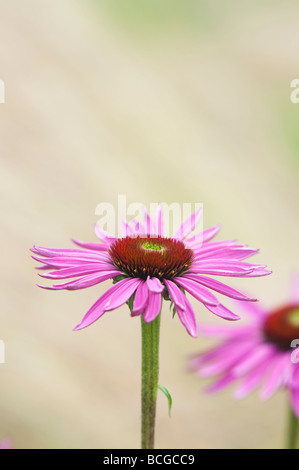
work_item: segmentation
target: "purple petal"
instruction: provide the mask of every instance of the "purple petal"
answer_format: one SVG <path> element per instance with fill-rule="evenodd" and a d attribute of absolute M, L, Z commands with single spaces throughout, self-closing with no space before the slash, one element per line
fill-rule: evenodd
<path fill-rule="evenodd" d="M 113 268 L 110 264 L 104 263 L 94 263 L 92 264 L 88 264 L 80 266 L 73 267 L 62 269 L 45 274 L 39 274 L 40 277 L 51 279 L 62 279 L 74 277 L 101 271 Z"/>
<path fill-rule="evenodd" d="M 146 323 L 148 323 L 152 321 L 159 315 L 161 308 L 161 306 L 162 298 L 160 293 L 156 293 L 149 291 L 148 296 L 148 301 L 143 314 L 143 318 Z"/>
<path fill-rule="evenodd" d="M 244 342 L 235 344 L 232 342 L 228 342 L 224 344 L 222 348 L 218 348 L 217 356 L 210 360 L 207 364 L 200 368 L 200 373 L 201 377 L 207 377 L 218 374 L 224 373 L 230 369 L 235 365 L 241 362 L 246 355 L 252 350 L 253 345 L 253 341 L 244 340 Z"/>
<path fill-rule="evenodd" d="M 202 233 L 203 239 L 204 244 L 213 238 L 217 235 L 221 228 L 220 224 L 215 226 L 210 228 L 203 231 Z"/>
<path fill-rule="evenodd" d="M 239 376 L 247 373 L 251 370 L 258 366 L 261 362 L 268 361 L 269 357 L 273 356 L 275 349 L 272 345 L 266 343 L 262 343 L 261 345 L 254 350 L 252 352 L 248 357 L 235 367 L 231 371 L 237 376 Z"/>
<path fill-rule="evenodd" d="M 207 243 L 202 246 L 198 248 L 193 248 L 194 251 L 196 255 L 200 255 L 204 253 L 208 253 L 213 252 L 221 248 L 227 248 L 231 246 L 239 246 L 236 240 L 222 240 L 224 241 L 220 241 Z"/>
<path fill-rule="evenodd" d="M 197 327 L 195 315 L 192 307 L 187 297 L 185 296 L 184 295 L 185 307 L 184 309 L 182 309 L 178 306 L 176 306 L 176 311 L 181 322 L 186 329 L 189 334 L 193 337 L 197 337 Z"/>
<path fill-rule="evenodd" d="M 176 277 L 175 282 L 185 289 L 198 300 L 203 303 L 209 305 L 216 306 L 220 304 L 219 300 L 212 294 L 206 289 L 200 285 L 200 284 L 189 278 L 180 277 Z"/>
<path fill-rule="evenodd" d="M 34 253 L 42 256 L 51 257 L 72 257 L 76 256 L 80 257 L 97 258 L 102 258 L 108 255 L 105 253 L 97 252 L 84 249 L 70 248 L 72 249 L 55 249 L 37 246 L 35 246 L 30 250 Z M 101 244 L 96 244 L 99 245 Z"/>
<path fill-rule="evenodd" d="M 235 378 L 232 374 L 228 373 L 228 374 L 216 381 L 211 385 L 206 388 L 206 393 L 212 393 L 220 390 L 231 384 L 235 379 Z"/>
<path fill-rule="evenodd" d="M 155 216 L 155 224 L 157 231 L 157 235 L 162 237 L 164 232 L 163 219 L 163 214 L 161 205 L 158 205 L 158 207 Z"/>
<path fill-rule="evenodd" d="M 200 248 L 203 244 L 207 242 L 211 239 L 214 238 L 219 231 L 221 227 L 222 226 L 218 225 L 216 226 L 205 230 L 189 238 L 185 241 L 191 249 L 192 248 Z"/>
<path fill-rule="evenodd" d="M 133 223 L 134 225 L 134 230 L 135 234 L 139 235 L 140 236 L 144 235 L 145 234 L 145 230 L 142 224 L 138 221 L 134 221 Z"/>
<path fill-rule="evenodd" d="M 194 230 L 200 219 L 202 214 L 202 208 L 201 208 L 196 211 L 189 217 L 186 219 L 175 233 L 173 237 L 173 238 L 177 238 L 181 240 L 183 240 Z"/>
<path fill-rule="evenodd" d="M 164 287 L 161 283 L 159 279 L 155 277 L 151 278 L 148 276 L 146 281 L 148 288 L 151 292 L 157 293 L 161 293 L 164 289 Z"/>
<path fill-rule="evenodd" d="M 45 286 L 38 284 L 37 285 L 42 288 L 50 290 L 63 290 L 61 289 L 74 290 L 81 289 L 89 287 L 122 274 L 119 270 L 113 269 L 115 270 L 105 271 L 99 273 L 88 275 L 78 279 L 62 284 L 55 285 L 51 286 Z"/>
<path fill-rule="evenodd" d="M 194 275 L 186 273 L 184 274 L 184 278 L 190 279 L 218 292 L 223 295 L 233 298 L 237 300 L 255 301 L 258 299 L 250 298 L 236 290 L 217 280 L 198 275 Z"/>
<path fill-rule="evenodd" d="M 184 242 L 187 248 L 193 249 L 199 249 L 203 244 L 203 232 L 198 232 L 200 233 L 196 233 L 190 237 L 185 239 Z"/>
<path fill-rule="evenodd" d="M 239 316 L 235 314 L 230 310 L 221 304 L 220 304 L 217 306 L 213 306 L 206 304 L 205 303 L 205 307 L 213 313 L 218 316 L 224 319 L 232 321 L 239 320 L 240 318 Z"/>
<path fill-rule="evenodd" d="M 250 373 L 248 373 L 236 391 L 235 390 L 234 397 L 236 399 L 241 399 L 243 398 L 255 389 L 260 383 L 265 374 L 265 372 L 268 366 L 268 362 L 261 362 L 263 363 L 258 363 Z"/>
<path fill-rule="evenodd" d="M 115 285 L 114 285 L 103 294 L 93 305 L 88 311 L 83 318 L 80 323 L 76 326 L 75 326 L 74 330 L 79 330 L 88 326 L 95 322 L 98 319 L 105 313 L 104 305 L 106 304 L 112 294 L 117 288 L 117 284 Z"/>
<path fill-rule="evenodd" d="M 190 267 L 189 272 L 192 273 L 206 274 L 215 275 L 235 277 L 248 277 L 249 273 L 253 271 L 253 268 L 251 269 L 240 267 L 236 265 L 222 263 L 221 265 L 213 264 L 215 265 L 204 263 L 199 263 L 194 262 Z"/>
<path fill-rule="evenodd" d="M 142 280 L 136 290 L 133 307 L 131 314 L 133 316 L 140 315 L 143 311 L 147 302 L 149 293 L 147 285 L 147 283 L 143 281 Z"/>
<path fill-rule="evenodd" d="M 246 262 L 239 260 L 230 260 L 219 258 L 211 258 L 213 259 L 208 259 L 196 260 L 195 264 L 199 266 L 210 268 L 210 267 L 218 269 L 233 269 L 231 270 L 237 269 L 243 271 L 249 271 L 251 272 L 256 269 L 261 269 L 265 268 L 265 265 L 258 265 Z"/>
<path fill-rule="evenodd" d="M 288 355 L 279 353 L 274 355 L 272 359 L 271 363 L 268 369 L 266 378 L 265 383 L 261 391 L 260 397 L 263 399 L 267 399 L 283 384 L 284 371 L 289 360 Z"/>
<path fill-rule="evenodd" d="M 152 220 L 148 212 L 144 206 L 145 229 L 145 234 L 149 235 L 153 235 L 156 234 L 156 229 L 155 224 Z"/>
<path fill-rule="evenodd" d="M 32 258 L 39 262 L 44 263 L 48 266 L 48 269 L 53 268 L 59 268 L 76 266 L 89 264 L 94 263 L 96 263 L 107 262 L 102 259 L 102 260 L 98 258 L 90 258 L 64 257 L 42 258 L 34 256 L 32 256 Z"/>
<path fill-rule="evenodd" d="M 205 259 L 216 258 L 236 260 L 242 260 L 247 258 L 257 253 L 258 253 L 258 249 L 249 248 L 244 246 L 232 246 L 230 247 L 220 247 L 214 250 L 208 252 L 198 253 L 196 256 L 196 260 Z"/>
<path fill-rule="evenodd" d="M 171 280 L 164 279 L 164 282 L 167 288 L 170 297 L 174 304 L 176 308 L 180 308 L 182 310 L 186 309 L 185 304 L 185 297 L 183 293 L 174 282 L 170 281 Z"/>
<path fill-rule="evenodd" d="M 115 292 L 119 289 L 124 285 L 128 283 L 133 280 L 131 278 L 127 278 L 118 282 L 107 290 L 93 305 L 88 311 L 85 315 L 81 321 L 73 330 L 77 330 L 85 328 L 93 323 L 102 316 L 105 312 L 105 306 Z"/>
<path fill-rule="evenodd" d="M 135 235 L 136 233 L 130 225 L 126 221 L 122 221 L 121 226 L 121 230 L 124 237 Z"/>
<path fill-rule="evenodd" d="M 200 329 L 201 334 L 206 337 L 211 338 L 220 338 L 224 340 L 235 339 L 242 338 L 240 337 L 245 337 L 252 334 L 256 332 L 256 325 L 247 325 L 242 327 L 238 326 L 237 328 L 229 323 L 224 325 L 219 326 L 217 325 L 213 325 L 201 324 Z"/>
<path fill-rule="evenodd" d="M 268 275 L 272 273 L 272 271 L 265 269 L 264 269 L 257 267 L 252 271 L 245 274 L 245 277 L 259 277 Z"/>
<path fill-rule="evenodd" d="M 105 311 L 110 311 L 115 309 L 119 307 L 128 301 L 128 300 L 135 291 L 138 286 L 142 281 L 138 278 L 131 278 L 133 279 L 128 279 L 126 283 L 123 285 L 119 287 L 119 289 L 114 292 L 105 306 Z"/>
<path fill-rule="evenodd" d="M 251 303 L 253 302 L 246 302 L 241 304 L 241 309 L 252 317 L 253 316 L 255 321 L 261 322 L 264 321 L 264 320 L 268 313 L 266 310 L 264 310 L 262 306 L 257 302 Z"/>

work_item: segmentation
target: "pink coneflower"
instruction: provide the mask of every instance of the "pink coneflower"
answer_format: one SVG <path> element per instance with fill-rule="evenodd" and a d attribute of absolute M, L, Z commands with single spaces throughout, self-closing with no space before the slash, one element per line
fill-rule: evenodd
<path fill-rule="evenodd" d="M 289 391 L 290 403 L 295 414 L 299 420 L 299 293 L 293 288 L 293 293 L 288 303 L 273 310 L 265 309 L 255 304 L 246 304 L 246 310 L 250 317 L 251 323 L 233 328 L 212 325 L 201 327 L 201 332 L 209 337 L 222 338 L 221 344 L 207 351 L 195 355 L 190 362 L 190 368 L 203 377 L 217 377 L 215 382 L 207 388 L 208 393 L 217 391 L 237 381 L 238 385 L 234 394 L 235 398 L 241 399 L 258 387 L 261 387 L 260 395 L 262 399 L 267 399 L 271 396 L 280 388 L 284 388 Z M 244 309 L 245 304 L 241 303 Z"/>
<path fill-rule="evenodd" d="M 95 233 L 101 242 L 89 243 L 73 240 L 81 249 L 53 249 L 36 246 L 31 250 L 35 253 L 34 259 L 42 263 L 41 269 L 52 270 L 48 273 L 39 275 L 45 278 L 58 280 L 70 278 L 77 278 L 62 284 L 56 284 L 51 287 L 39 286 L 48 289 L 65 289 L 72 290 L 86 288 L 112 278 L 114 283 L 92 306 L 81 321 L 74 329 L 78 330 L 87 327 L 101 317 L 105 312 L 113 310 L 130 301 L 132 316 L 143 315 L 144 321 L 148 323 L 154 320 L 160 312 L 162 298 L 171 300 L 181 322 L 191 336 L 197 337 L 197 328 L 194 311 L 185 293 L 187 291 L 213 313 L 227 320 L 236 320 L 240 317 L 222 305 L 210 289 L 237 300 L 252 301 L 257 299 L 252 299 L 210 276 L 247 277 L 262 276 L 271 273 L 264 266 L 247 263 L 243 260 L 259 251 L 231 240 L 211 242 L 221 227 L 216 226 L 191 236 L 201 217 L 201 209 L 184 221 L 172 238 L 163 236 L 163 216 L 159 205 L 153 221 L 145 210 L 144 225 L 138 222 L 124 223 L 124 238 L 109 237 L 96 224 Z"/>

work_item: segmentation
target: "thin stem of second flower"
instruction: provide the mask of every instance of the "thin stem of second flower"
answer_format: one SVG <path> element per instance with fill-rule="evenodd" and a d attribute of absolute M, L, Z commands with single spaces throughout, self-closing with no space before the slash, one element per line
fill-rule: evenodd
<path fill-rule="evenodd" d="M 289 405 L 288 415 L 287 444 L 287 448 L 290 449 L 296 449 L 297 447 L 299 432 L 299 421 L 293 410 L 291 406 Z"/>

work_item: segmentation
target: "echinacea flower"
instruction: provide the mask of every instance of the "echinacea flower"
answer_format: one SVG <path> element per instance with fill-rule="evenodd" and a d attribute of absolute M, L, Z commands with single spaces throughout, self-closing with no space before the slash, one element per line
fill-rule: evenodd
<path fill-rule="evenodd" d="M 101 243 L 85 243 L 77 240 L 73 240 L 81 249 L 54 249 L 35 246 L 32 250 L 34 254 L 33 258 L 42 263 L 41 269 L 53 271 L 39 275 L 45 278 L 58 280 L 70 278 L 77 278 L 62 284 L 56 284 L 51 287 L 39 286 L 55 290 L 64 289 L 73 290 L 89 287 L 112 278 L 114 283 L 93 305 L 74 329 L 78 330 L 87 327 L 98 319 L 106 312 L 116 309 L 127 302 L 131 303 L 131 316 L 143 315 L 144 321 L 148 323 L 154 320 L 160 312 L 162 297 L 172 302 L 181 322 L 191 336 L 197 337 L 197 328 L 194 311 L 189 300 L 185 294 L 185 290 L 194 297 L 213 313 L 227 320 L 236 320 L 240 317 L 224 306 L 210 290 L 215 291 L 238 300 L 247 301 L 255 301 L 223 283 L 210 277 L 209 275 L 239 277 L 243 278 L 266 275 L 270 273 L 263 265 L 247 263 L 243 260 L 259 251 L 239 244 L 235 240 L 211 241 L 219 231 L 220 226 L 216 226 L 191 235 L 200 220 L 202 210 L 197 211 L 184 221 L 173 237 L 164 237 L 162 209 L 159 205 L 153 221 L 145 210 L 143 225 L 135 220 L 123 224 L 124 233 L 122 238 L 112 237 L 103 232 L 99 226 L 95 225 L 95 232 Z"/>
<path fill-rule="evenodd" d="M 216 377 L 215 381 L 206 388 L 208 393 L 218 391 L 235 382 L 238 384 L 234 394 L 235 399 L 241 399 L 260 386 L 260 395 L 261 399 L 267 399 L 281 388 L 288 390 L 290 399 L 290 405 L 299 420 L 299 296 L 298 281 L 294 280 L 289 301 L 280 307 L 273 309 L 264 308 L 255 304 L 242 304 L 243 310 L 245 306 L 251 321 L 245 325 L 227 329 L 227 325 L 221 326 L 211 325 L 201 326 L 201 332 L 209 337 L 222 339 L 220 344 L 207 351 L 194 355 L 189 364 L 190 369 L 196 372 L 202 377 Z"/>

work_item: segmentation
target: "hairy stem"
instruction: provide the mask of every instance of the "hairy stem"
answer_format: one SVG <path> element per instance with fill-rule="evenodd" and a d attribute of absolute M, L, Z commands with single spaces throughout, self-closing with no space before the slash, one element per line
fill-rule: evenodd
<path fill-rule="evenodd" d="M 160 325 L 160 319 L 161 313 L 154 320 L 149 323 L 146 323 L 141 315 L 142 347 L 142 376 L 141 399 L 141 449 L 153 449 L 154 447 L 156 404 L 158 386 L 159 368 L 159 347 Z"/>

